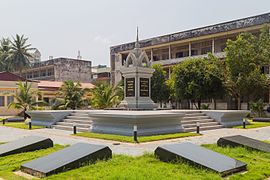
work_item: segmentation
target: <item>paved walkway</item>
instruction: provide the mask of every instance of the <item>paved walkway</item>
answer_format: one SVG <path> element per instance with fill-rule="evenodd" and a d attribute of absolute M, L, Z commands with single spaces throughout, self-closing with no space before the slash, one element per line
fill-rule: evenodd
<path fill-rule="evenodd" d="M 113 145 L 114 141 L 95 139 L 86 138 L 82 137 L 72 136 L 70 131 L 66 131 L 53 129 L 48 129 L 26 130 L 14 128 L 0 126 L 0 142 L 6 142 L 18 139 L 26 136 L 33 135 L 41 136 L 51 138 L 55 144 L 63 144 L 61 145 L 69 144 L 73 144 L 79 142 L 86 142 L 96 144 L 101 144 L 108 145 L 112 149 L 113 153 L 118 154 L 136 155 L 141 155 L 145 152 L 153 152 L 157 146 L 164 144 L 172 143 L 176 143 L 180 142 L 187 141 L 197 144 L 211 144 L 216 143 L 219 138 L 224 136 L 235 135 L 242 135 L 261 140 L 266 140 L 270 141 L 270 127 L 265 127 L 263 128 L 243 130 L 244 129 L 230 129 L 226 128 L 220 129 L 201 132 L 204 136 L 191 137 L 169 140 L 158 141 L 145 143 L 136 144 L 128 143 L 122 143 L 119 145 Z"/>

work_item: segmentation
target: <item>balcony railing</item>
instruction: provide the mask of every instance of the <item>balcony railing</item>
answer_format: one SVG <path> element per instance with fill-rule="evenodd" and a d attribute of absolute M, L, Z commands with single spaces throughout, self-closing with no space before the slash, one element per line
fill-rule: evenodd
<path fill-rule="evenodd" d="M 161 60 L 157 61 L 153 61 L 152 64 L 157 64 L 166 65 L 177 64 L 187 59 L 192 58 L 203 58 L 209 56 L 206 54 L 202 55 L 198 55 L 189 57 L 190 56 L 186 57 L 179 58 L 169 59 Z M 213 54 L 219 58 L 224 58 L 226 56 L 225 52 L 220 52 Z"/>

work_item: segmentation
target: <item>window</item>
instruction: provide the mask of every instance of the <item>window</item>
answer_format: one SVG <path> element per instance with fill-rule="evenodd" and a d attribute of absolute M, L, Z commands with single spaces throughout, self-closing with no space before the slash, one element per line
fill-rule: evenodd
<path fill-rule="evenodd" d="M 53 69 L 48 69 L 47 75 L 49 76 L 53 76 L 54 74 L 54 69 L 52 68 Z"/>
<path fill-rule="evenodd" d="M 46 70 L 42 70 L 41 72 L 41 76 L 44 77 L 46 76 Z"/>
<path fill-rule="evenodd" d="M 39 71 L 35 71 L 33 77 L 35 78 L 39 77 Z"/>
<path fill-rule="evenodd" d="M 0 96 L 0 107 L 3 106 L 1 107 L 5 106 L 5 96 Z"/>
<path fill-rule="evenodd" d="M 12 96 L 7 96 L 7 105 L 8 105 L 13 102 L 14 102 L 14 97 Z"/>
<path fill-rule="evenodd" d="M 198 50 L 191 50 L 191 55 L 194 56 L 198 55 Z"/>
<path fill-rule="evenodd" d="M 201 49 L 201 54 L 206 54 L 212 51 L 212 48 L 210 47 L 205 47 Z"/>

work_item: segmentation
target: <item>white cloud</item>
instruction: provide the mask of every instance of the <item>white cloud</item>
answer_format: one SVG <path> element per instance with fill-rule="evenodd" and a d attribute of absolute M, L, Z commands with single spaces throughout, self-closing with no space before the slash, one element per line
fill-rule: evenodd
<path fill-rule="evenodd" d="M 109 45 L 111 43 L 110 38 L 100 35 L 99 35 L 95 37 L 94 36 L 94 41 L 102 44 Z"/>

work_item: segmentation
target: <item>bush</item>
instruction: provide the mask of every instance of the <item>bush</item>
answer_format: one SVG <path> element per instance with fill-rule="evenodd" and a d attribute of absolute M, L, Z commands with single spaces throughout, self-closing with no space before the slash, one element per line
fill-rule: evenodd
<path fill-rule="evenodd" d="M 250 103 L 251 111 L 256 115 L 254 116 L 261 117 L 264 115 L 264 108 L 265 104 L 262 99 L 259 99 L 259 100 L 255 102 L 252 102 Z"/>

